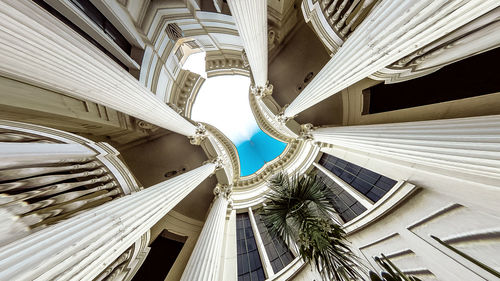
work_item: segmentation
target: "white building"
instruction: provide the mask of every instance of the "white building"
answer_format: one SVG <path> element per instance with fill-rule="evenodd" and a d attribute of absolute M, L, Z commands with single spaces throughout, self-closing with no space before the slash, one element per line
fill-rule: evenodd
<path fill-rule="evenodd" d="M 404 272 L 425 280 L 500 280 L 500 83 L 497 66 L 500 58 L 500 0 L 267 0 L 222 0 L 0 0 L 0 280 L 177 280 L 190 281 L 221 280 L 321 280 L 317 272 L 299 258 L 294 247 L 270 238 L 259 214 L 268 190 L 266 181 L 278 170 L 302 174 L 315 170 L 336 195 L 333 203 L 354 250 L 375 271 L 381 270 L 372 258 L 384 254 Z M 193 105 L 205 80 L 220 75 L 245 75 L 252 79 L 249 95 L 251 109 L 260 128 L 269 135 L 288 144 L 282 154 L 250 176 L 240 176 L 240 161 L 235 145 L 216 127 L 191 120 Z M 182 67 L 189 55 L 205 51 L 207 79 Z"/>

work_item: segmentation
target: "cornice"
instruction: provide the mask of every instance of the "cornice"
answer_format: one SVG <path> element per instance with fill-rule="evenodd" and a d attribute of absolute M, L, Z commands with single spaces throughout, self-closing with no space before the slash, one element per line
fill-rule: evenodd
<path fill-rule="evenodd" d="M 273 117 L 267 116 L 262 110 L 258 104 L 257 97 L 250 93 L 249 96 L 250 106 L 254 115 L 258 125 L 264 132 L 273 137 L 283 142 L 291 143 L 294 139 L 285 135 L 278 131 L 269 120 Z"/>
<path fill-rule="evenodd" d="M 240 172 L 240 165 L 239 158 L 237 150 L 235 146 L 230 139 L 225 136 L 222 132 L 215 127 L 207 123 L 203 123 L 208 131 L 222 146 L 231 163 L 233 175 L 233 182 L 238 180 Z"/>

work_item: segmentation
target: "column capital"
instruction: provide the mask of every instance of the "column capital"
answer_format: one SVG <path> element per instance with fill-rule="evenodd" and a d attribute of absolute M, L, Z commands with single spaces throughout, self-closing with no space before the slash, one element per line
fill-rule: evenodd
<path fill-rule="evenodd" d="M 198 123 L 196 126 L 196 128 L 195 135 L 191 136 L 189 136 L 190 142 L 191 144 L 196 145 L 200 145 L 207 136 L 207 131 L 205 127 L 202 123 Z"/>
<path fill-rule="evenodd" d="M 276 120 L 282 125 L 285 125 L 289 120 L 293 119 L 296 115 L 292 117 L 288 116 L 285 115 L 285 112 L 289 105 L 290 104 L 285 104 L 280 111 L 276 116 Z"/>
<path fill-rule="evenodd" d="M 312 133 L 315 129 L 313 125 L 310 123 L 305 123 L 307 124 L 302 124 L 300 127 L 300 134 L 298 138 L 298 139 L 307 141 L 308 140 L 314 140 Z"/>
<path fill-rule="evenodd" d="M 265 85 L 266 86 L 261 86 L 255 85 L 255 84 L 250 86 L 251 93 L 258 98 L 264 98 L 264 97 L 272 95 L 273 89 L 273 85 L 268 82 L 270 81 L 267 81 Z"/>
<path fill-rule="evenodd" d="M 205 164 L 210 163 L 215 164 L 215 168 L 214 173 L 218 170 L 223 169 L 225 164 L 224 160 L 222 158 L 218 157 L 204 161 L 203 164 Z"/>
<path fill-rule="evenodd" d="M 229 200 L 231 196 L 232 192 L 232 185 L 218 183 L 214 189 L 213 191 L 216 198 L 223 196 L 224 198 Z"/>

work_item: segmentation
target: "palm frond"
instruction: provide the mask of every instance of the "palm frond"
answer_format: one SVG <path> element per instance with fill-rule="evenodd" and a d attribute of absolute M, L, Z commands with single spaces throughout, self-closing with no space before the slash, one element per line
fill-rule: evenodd
<path fill-rule="evenodd" d="M 345 237 L 345 233 L 335 220 L 333 215 L 335 211 L 330 201 L 332 197 L 332 191 L 315 175 L 306 175 L 302 176 L 294 175 L 290 176 L 285 173 L 279 172 L 269 180 L 269 192 L 266 196 L 268 203 L 263 209 L 262 219 L 267 226 L 271 235 L 279 236 L 290 245 L 297 243 L 300 256 L 308 263 L 313 263 L 318 271 L 326 278 L 333 280 L 362 280 L 358 259 L 351 250 Z"/>

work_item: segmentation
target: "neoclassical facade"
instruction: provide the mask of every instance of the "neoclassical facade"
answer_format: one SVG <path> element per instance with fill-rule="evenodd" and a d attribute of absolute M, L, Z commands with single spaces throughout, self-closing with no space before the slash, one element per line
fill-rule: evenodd
<path fill-rule="evenodd" d="M 315 173 L 335 193 L 331 201 L 354 252 L 374 271 L 382 270 L 373 258 L 384 255 L 403 272 L 425 280 L 500 280 L 500 83 L 497 66 L 500 59 L 500 2 L 496 0 L 60 0 L 0 0 L 0 280 L 137 280 L 199 281 L 322 280 L 318 272 L 299 258 L 297 248 L 269 234 L 259 212 L 266 204 L 267 180 L 280 170 L 292 174 Z M 240 176 L 241 161 L 235 144 L 215 126 L 191 119 L 194 103 L 206 79 L 222 75 L 243 75 L 252 79 L 247 98 L 259 129 L 287 145 L 280 155 L 249 176 Z M 183 68 L 190 55 L 204 52 L 207 78 Z"/>

